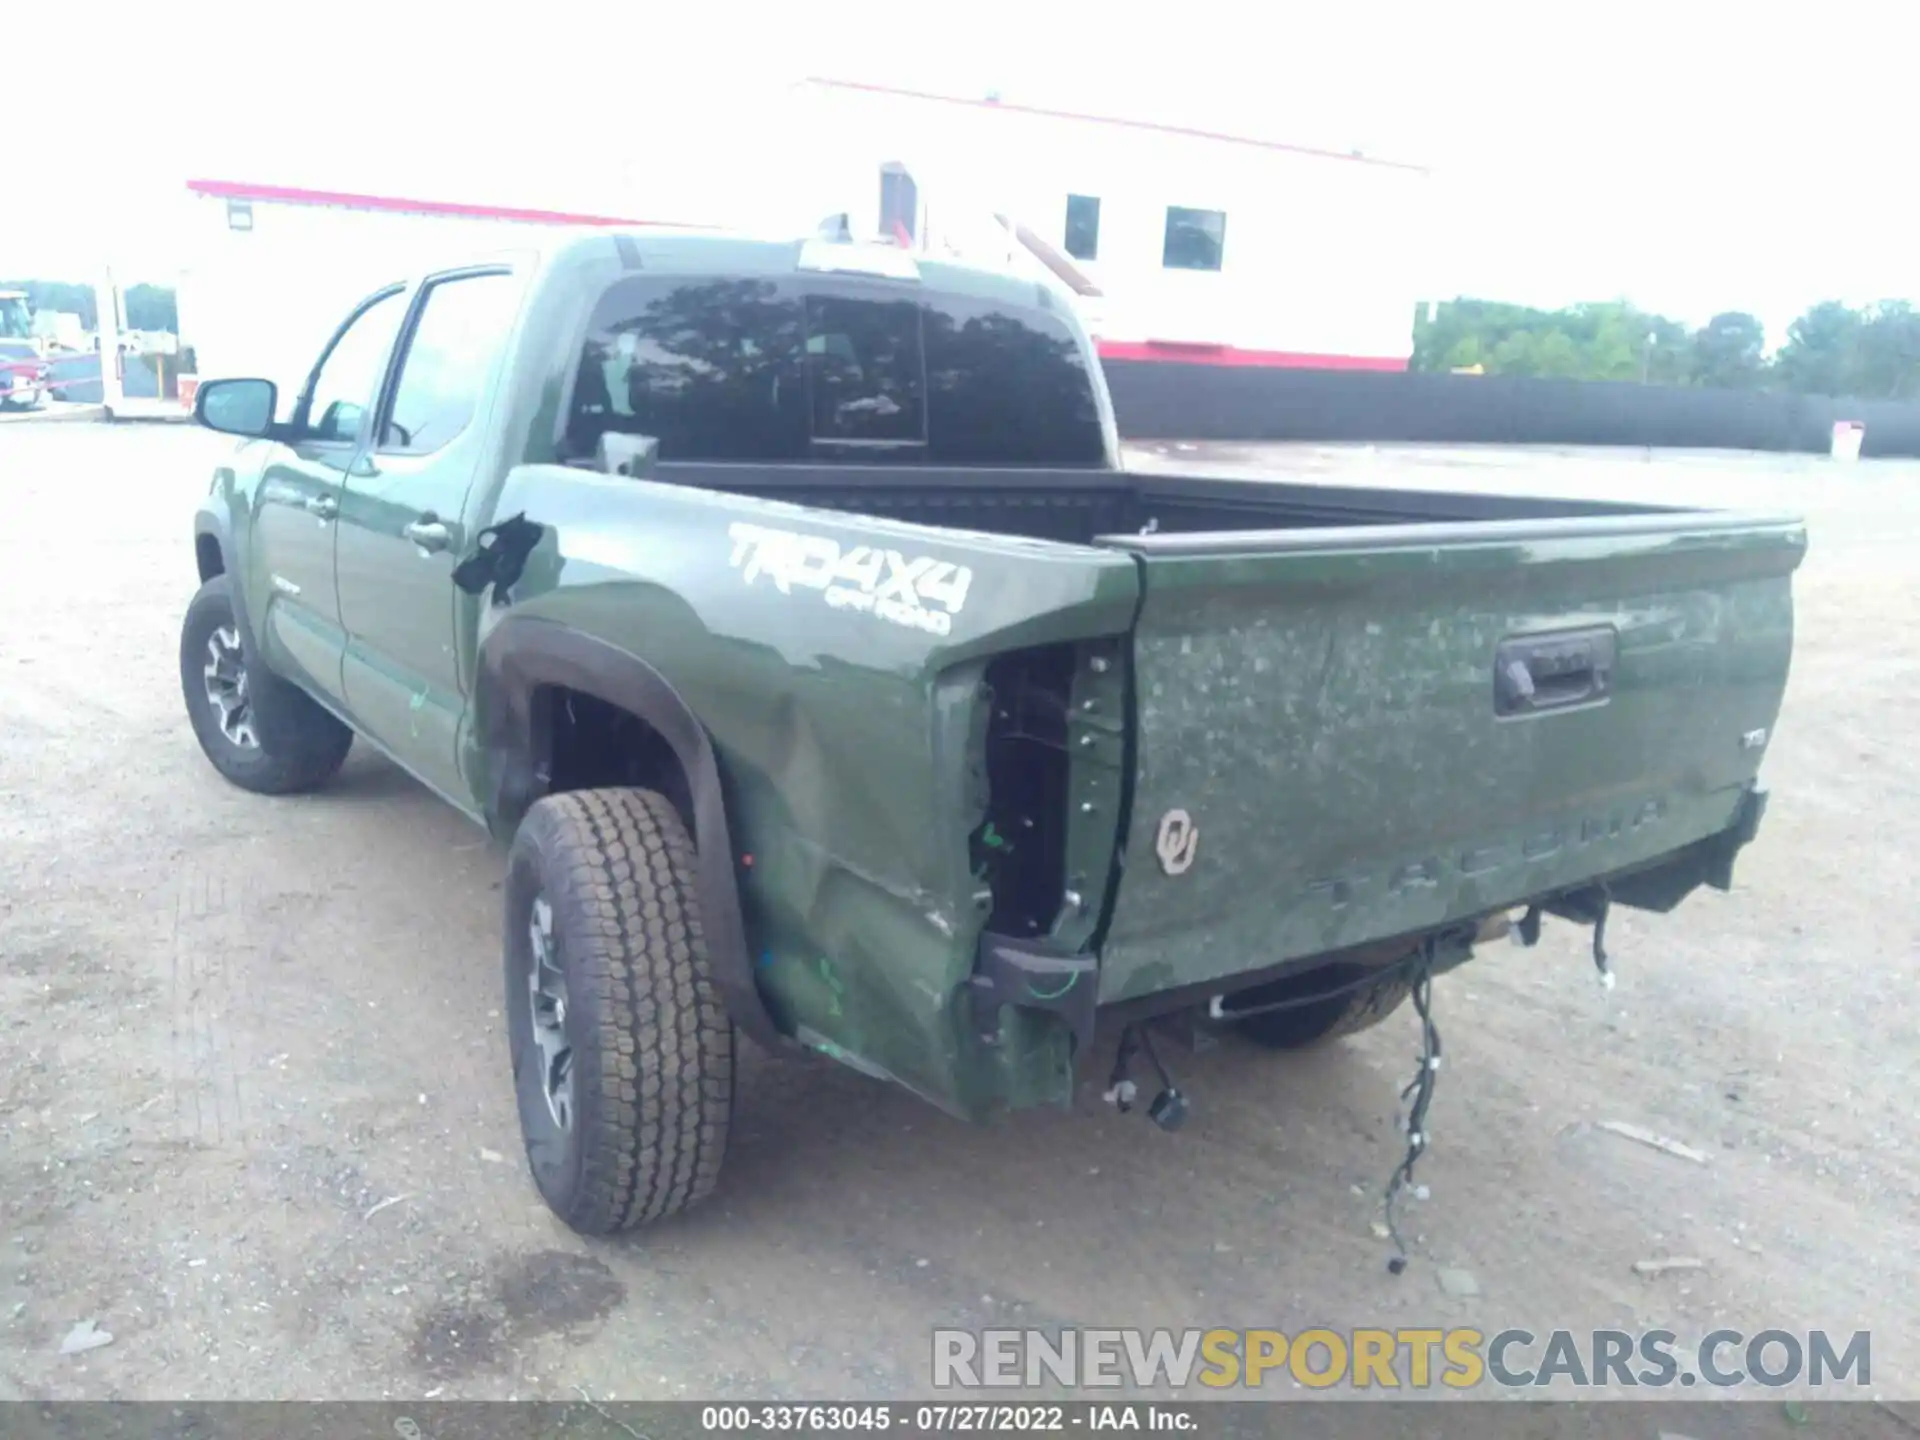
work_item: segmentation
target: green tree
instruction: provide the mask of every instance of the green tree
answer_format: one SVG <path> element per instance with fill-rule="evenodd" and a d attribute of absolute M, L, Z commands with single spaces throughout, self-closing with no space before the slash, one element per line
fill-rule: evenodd
<path fill-rule="evenodd" d="M 1690 337 L 1687 376 L 1693 384 L 1724 389 L 1751 389 L 1763 383 L 1767 372 L 1764 325 L 1754 316 L 1744 312 L 1726 312 L 1716 315 Z"/>
<path fill-rule="evenodd" d="M 1790 325 L 1787 342 L 1776 358 L 1773 370 L 1784 387 L 1800 393 L 1836 396 L 1848 394 L 1856 371 L 1862 318 L 1860 313 L 1841 303 L 1829 301 L 1814 306 Z"/>
<path fill-rule="evenodd" d="M 1432 320 L 1417 319 L 1412 369 L 1439 372 L 1482 366 L 1487 373 L 1666 383 L 1686 382 L 1691 339 L 1685 325 L 1619 301 L 1582 304 L 1551 312 L 1466 298 L 1439 305 Z"/>
<path fill-rule="evenodd" d="M 126 290 L 121 298 L 125 326 L 132 330 L 178 332 L 178 325 L 175 292 L 170 288 L 145 284 L 136 284 Z"/>
<path fill-rule="evenodd" d="M 1861 398 L 1910 399 L 1920 396 L 1920 314 L 1906 301 L 1882 301 L 1865 311 L 1856 339 L 1850 372 L 1851 393 Z"/>
<path fill-rule="evenodd" d="M 92 285 L 44 280 L 0 280 L 0 289 L 20 289 L 26 291 L 34 311 L 52 311 L 78 314 L 86 329 L 97 329 L 96 293 Z M 169 287 L 141 283 L 127 288 L 121 295 L 122 323 L 128 329 L 178 331 L 176 293 Z"/>
<path fill-rule="evenodd" d="M 0 280 L 0 289 L 17 289 L 26 291 L 31 305 L 36 312 L 47 311 L 74 313 L 79 315 L 85 328 L 94 329 L 97 321 L 94 293 L 92 286 L 40 280 Z"/>
<path fill-rule="evenodd" d="M 96 293 L 92 285 L 42 280 L 0 281 L 0 289 L 25 289 L 34 311 L 53 311 L 79 314 L 84 327 L 90 330 L 97 328 Z M 121 295 L 122 324 L 127 329 L 178 331 L 176 293 L 169 287 L 141 283 L 125 289 Z"/>

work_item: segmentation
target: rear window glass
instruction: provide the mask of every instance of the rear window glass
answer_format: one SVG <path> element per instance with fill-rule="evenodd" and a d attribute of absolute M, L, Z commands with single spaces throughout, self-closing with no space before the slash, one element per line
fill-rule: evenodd
<path fill-rule="evenodd" d="M 808 398 L 804 363 L 804 313 L 796 296 L 785 294 L 772 282 L 753 280 L 674 281 L 644 280 L 619 283 L 601 300 L 587 337 L 567 427 L 567 451 L 573 455 L 592 455 L 603 432 L 656 436 L 662 460 L 751 461 L 802 458 L 809 450 Z"/>
<path fill-rule="evenodd" d="M 883 301 L 814 295 L 807 297 L 807 363 L 812 413 L 812 439 L 823 442 L 876 443 L 925 442 L 926 413 L 919 305 L 906 301 Z"/>
<path fill-rule="evenodd" d="M 924 317 L 931 457 L 941 463 L 1067 465 L 1104 463 L 1104 440 L 1092 382 L 1075 335 L 1063 318 L 1036 311 L 1012 311 L 984 302 L 943 298 Z"/>
<path fill-rule="evenodd" d="M 1061 317 L 999 309 L 991 304 L 830 293 L 799 281 L 632 278 L 614 285 L 595 309 L 568 411 L 564 444 L 568 456 L 590 456 L 605 432 L 657 437 L 662 460 L 758 462 L 828 458 L 899 463 L 1101 464 L 1105 451 L 1092 385 L 1073 333 Z"/>

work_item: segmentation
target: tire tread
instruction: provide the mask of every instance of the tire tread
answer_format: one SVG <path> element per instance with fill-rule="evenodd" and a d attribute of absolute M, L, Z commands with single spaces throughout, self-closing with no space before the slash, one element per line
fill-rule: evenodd
<path fill-rule="evenodd" d="M 256 794 L 282 796 L 312 791 L 330 780 L 342 767 L 354 741 L 354 732 L 297 687 L 268 670 L 256 654 L 246 654 L 248 681 L 253 697 L 258 749 L 242 750 L 228 742 L 213 721 L 204 695 L 197 692 L 207 637 L 218 627 L 236 622 L 228 575 L 217 575 L 203 584 L 189 604 L 182 624 L 180 654 L 182 690 L 190 724 L 207 759 L 227 781 Z"/>
<path fill-rule="evenodd" d="M 683 822 L 663 795 L 638 788 L 566 792 L 540 802 L 540 836 L 556 923 L 569 946 L 569 996 L 589 1009 L 593 1041 L 575 1048 L 574 1077 L 583 1169 L 567 1221 L 593 1233 L 612 1233 L 663 1218 L 707 1197 L 719 1178 L 731 1114 L 735 1039 L 733 1028 L 708 975 L 703 928 L 693 879 L 695 852 Z"/>

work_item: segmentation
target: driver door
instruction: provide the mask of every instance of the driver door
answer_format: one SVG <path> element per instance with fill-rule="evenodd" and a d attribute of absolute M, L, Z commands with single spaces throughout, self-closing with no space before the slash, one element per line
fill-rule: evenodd
<path fill-rule="evenodd" d="M 517 312 L 523 284 L 504 263 L 429 276 L 417 294 L 375 432 L 348 478 L 335 555 L 345 650 L 341 669 L 346 703 L 358 726 L 412 773 L 458 806 L 471 809 L 458 758 L 468 690 L 456 645 L 455 563 L 469 545 L 467 498 L 488 452 L 485 405 L 489 381 Z"/>
<path fill-rule="evenodd" d="M 407 287 L 394 284 L 361 301 L 329 341 L 295 405 L 286 440 L 274 444 L 260 475 L 245 567 L 248 609 L 256 618 L 256 637 L 271 667 L 338 704 L 343 694 L 341 665 L 345 644 L 335 572 L 335 540 L 347 472 L 365 437 L 393 343 L 407 309 Z"/>

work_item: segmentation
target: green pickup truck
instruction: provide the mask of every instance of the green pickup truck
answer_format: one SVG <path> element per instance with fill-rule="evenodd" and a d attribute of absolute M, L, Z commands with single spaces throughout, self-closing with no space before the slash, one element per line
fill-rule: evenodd
<path fill-rule="evenodd" d="M 1119 1037 L 1103 1093 L 1128 1108 L 1137 1065 L 1157 1088 L 1148 1113 L 1174 1129 L 1188 1108 L 1152 1043 L 1232 1031 L 1280 1049 L 1320 1042 L 1382 1019 L 1496 935 L 1534 937 L 1544 914 L 1600 929 L 1612 903 L 1665 912 L 1702 884 L 1723 889 L 1764 808 L 1756 778 L 1784 695 L 1793 633 L 1790 581 L 1807 543 L 1794 517 L 1125 472 L 1099 361 L 1064 298 L 1043 285 L 868 245 L 604 231 L 391 285 L 351 311 L 286 406 L 265 379 L 203 382 L 196 418 L 244 441 L 216 470 L 193 527 L 200 582 L 181 634 L 183 697 L 201 748 L 228 781 L 267 795 L 323 785 L 360 736 L 510 846 L 503 932 L 511 1059 L 531 1174 L 556 1214 L 583 1233 L 607 1233 L 674 1213 L 714 1188 L 728 1137 L 737 1041 L 826 1055 L 965 1117 L 1071 1101 L 1101 1034 Z"/>

